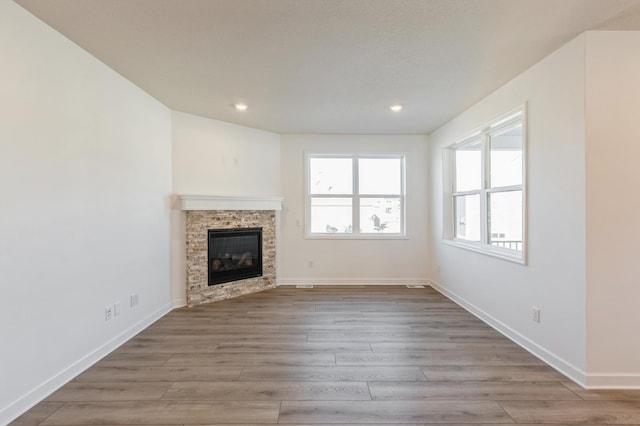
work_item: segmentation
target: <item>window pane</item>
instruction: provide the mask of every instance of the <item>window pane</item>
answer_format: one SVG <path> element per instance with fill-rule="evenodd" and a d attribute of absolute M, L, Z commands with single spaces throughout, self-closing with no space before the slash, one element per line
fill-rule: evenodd
<path fill-rule="evenodd" d="M 481 232 L 480 217 L 480 194 L 472 194 L 474 195 L 459 196 L 455 197 L 455 237 L 471 241 L 480 241 Z"/>
<path fill-rule="evenodd" d="M 359 168 L 359 193 L 375 195 L 377 194 L 394 195 L 401 195 L 401 159 L 360 159 L 358 164 Z"/>
<path fill-rule="evenodd" d="M 352 233 L 352 200 L 349 198 L 317 198 L 311 197 L 311 233 Z"/>
<path fill-rule="evenodd" d="M 482 168 L 481 145 L 480 140 L 455 149 L 455 177 L 456 187 L 455 192 L 476 190 L 481 188 L 482 176 L 481 177 Z"/>
<path fill-rule="evenodd" d="M 522 191 L 497 192 L 489 194 L 489 244 L 496 246 L 522 251 L 522 241 L 523 237 L 522 220 Z"/>
<path fill-rule="evenodd" d="M 401 202 L 400 198 L 360 198 L 360 232 L 365 233 L 402 233 L 401 214 Z"/>
<path fill-rule="evenodd" d="M 311 194 L 352 194 L 353 188 L 352 166 L 353 162 L 351 158 L 309 158 L 309 165 L 310 167 L 309 186 Z"/>
<path fill-rule="evenodd" d="M 490 153 L 491 171 L 490 176 L 492 188 L 523 184 L 522 183 L 522 124 L 516 126 L 508 129 L 498 134 L 492 135 L 490 139 Z"/>

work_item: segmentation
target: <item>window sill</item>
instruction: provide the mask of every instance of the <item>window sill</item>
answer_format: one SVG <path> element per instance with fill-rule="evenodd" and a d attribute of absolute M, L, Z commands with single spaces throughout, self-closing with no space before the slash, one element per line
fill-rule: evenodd
<path fill-rule="evenodd" d="M 347 234 L 306 234 L 304 239 L 319 240 L 406 240 L 410 239 L 405 235 L 399 234 L 361 234 L 357 235 Z"/>
<path fill-rule="evenodd" d="M 442 241 L 444 244 L 464 249 L 489 256 L 515 263 L 523 265 L 527 265 L 525 253 L 519 254 L 512 254 L 512 252 L 508 250 L 503 250 L 482 245 L 464 242 L 464 241 L 443 239 Z"/>

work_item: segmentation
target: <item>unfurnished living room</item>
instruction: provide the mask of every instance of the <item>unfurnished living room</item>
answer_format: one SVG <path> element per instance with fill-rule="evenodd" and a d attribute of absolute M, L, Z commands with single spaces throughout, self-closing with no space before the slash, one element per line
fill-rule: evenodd
<path fill-rule="evenodd" d="M 640 424 L 639 242 L 640 128 L 640 0 L 0 0 L 0 425 L 290 425 L 563 424 Z"/>

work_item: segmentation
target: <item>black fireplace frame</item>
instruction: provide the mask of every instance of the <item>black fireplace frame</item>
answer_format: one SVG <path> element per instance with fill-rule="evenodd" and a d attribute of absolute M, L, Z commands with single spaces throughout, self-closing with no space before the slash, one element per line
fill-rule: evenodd
<path fill-rule="evenodd" d="M 208 251 L 207 262 L 208 284 L 210 286 L 229 282 L 258 277 L 263 276 L 262 245 L 263 247 L 262 236 L 262 227 L 258 228 L 237 228 L 209 229 L 207 233 L 207 241 Z M 219 253 L 215 253 L 212 241 L 216 239 L 223 238 L 234 237 L 235 236 L 253 236 L 257 237 L 257 256 L 253 265 L 231 270 L 215 271 L 213 267 L 214 260 L 218 258 Z"/>

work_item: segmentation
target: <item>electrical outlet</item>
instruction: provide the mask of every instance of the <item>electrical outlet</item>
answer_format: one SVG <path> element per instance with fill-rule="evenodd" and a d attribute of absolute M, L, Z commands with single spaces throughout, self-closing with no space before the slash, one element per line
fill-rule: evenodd
<path fill-rule="evenodd" d="M 119 316 L 121 312 L 121 306 L 120 302 L 115 302 L 113 308 L 114 317 L 115 316 Z"/>
<path fill-rule="evenodd" d="M 535 307 L 532 307 L 532 321 L 537 322 L 535 323 L 540 323 L 540 309 Z"/>
<path fill-rule="evenodd" d="M 112 319 L 113 315 L 113 308 L 112 306 L 109 306 L 105 307 L 105 321 L 109 321 Z"/>
<path fill-rule="evenodd" d="M 132 294 L 130 297 L 130 306 L 133 307 L 137 306 L 139 302 L 139 298 L 138 294 Z"/>

